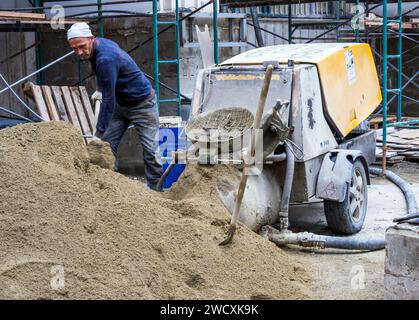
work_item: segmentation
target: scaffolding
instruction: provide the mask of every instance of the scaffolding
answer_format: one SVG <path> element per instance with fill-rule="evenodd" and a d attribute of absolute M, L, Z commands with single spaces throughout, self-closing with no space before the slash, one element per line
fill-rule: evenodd
<path fill-rule="evenodd" d="M 177 114 L 179 117 L 181 113 L 180 78 L 180 24 L 185 18 L 180 19 L 179 12 L 179 0 L 175 0 L 174 15 L 174 20 L 159 20 L 159 13 L 158 0 L 153 0 L 153 32 L 154 78 L 156 97 L 159 103 L 159 105 L 167 103 L 176 103 L 177 107 Z M 176 65 L 176 82 L 177 92 L 175 98 L 163 99 L 160 98 L 159 66 L 162 64 L 172 64 Z M 170 60 L 160 60 L 159 57 L 159 32 L 159 26 L 168 26 L 163 32 L 167 30 L 171 27 L 175 27 L 175 58 Z M 214 56 L 214 61 L 217 66 L 219 60 L 218 49 L 218 0 L 211 0 L 194 12 L 199 11 L 207 5 L 213 4 L 213 26 L 214 40 L 213 44 Z"/>
<path fill-rule="evenodd" d="M 214 60 L 217 65 L 219 60 L 218 35 L 218 0 L 210 0 L 196 9 L 180 18 L 179 15 L 179 4 L 177 0 L 174 12 L 174 20 L 170 21 L 160 21 L 158 17 L 162 14 L 159 11 L 158 0 L 153 0 L 153 13 L 151 14 L 122 10 L 105 10 L 104 6 L 119 4 L 140 3 L 144 0 L 131 0 L 104 2 L 101 0 L 91 0 L 96 2 L 63 5 L 62 8 L 79 8 L 96 6 L 97 10 L 84 12 L 65 16 L 64 24 L 74 23 L 76 18 L 82 18 L 98 24 L 98 33 L 99 37 L 105 37 L 104 19 L 119 17 L 148 17 L 152 19 L 153 27 L 153 33 L 151 37 L 127 51 L 129 53 L 139 49 L 151 41 L 153 42 L 154 78 L 146 73 L 145 76 L 154 82 L 154 86 L 159 104 L 163 104 L 173 102 L 177 103 L 177 115 L 180 115 L 180 109 L 181 101 L 190 101 L 190 98 L 184 95 L 180 91 L 180 32 L 179 23 L 196 14 L 204 8 L 212 4 L 213 5 L 214 41 Z M 44 84 L 43 71 L 55 65 L 70 56 L 71 52 L 45 65 L 43 59 L 43 55 L 41 43 L 42 38 L 41 26 L 36 24 L 25 22 L 26 26 L 23 28 L 20 22 L 17 31 L 35 31 L 35 43 L 27 47 L 23 50 L 13 56 L 23 53 L 35 47 L 36 55 L 36 71 L 10 85 L 11 88 L 36 75 L 38 85 Z M 175 45 L 176 57 L 171 60 L 160 60 L 158 51 L 159 47 L 159 35 L 175 27 Z M 172 88 L 160 80 L 159 64 L 175 64 L 177 69 L 176 76 L 176 89 Z M 54 0 L 35 0 L 33 7 L 19 8 L 6 8 L 0 10 L 17 12 L 34 11 L 38 13 L 42 13 L 53 7 L 44 4 Z M 72 85 L 83 85 L 84 81 L 90 78 L 94 74 L 83 75 L 80 60 L 78 63 L 79 77 L 79 81 Z M 160 87 L 161 87 L 176 95 L 175 98 L 165 99 L 161 99 L 160 94 Z M 7 87 L 0 90 L 0 94 L 10 89 Z M 16 114 L 2 108 L 2 110 L 16 116 Z M 83 16 L 97 14 L 97 17 L 85 17 Z M 167 26 L 163 29 L 159 31 L 158 26 Z M 74 0 L 60 0 L 70 2 Z M 11 56 L 5 59 L 5 61 L 13 57 Z M 10 28 L 15 27 L 10 24 Z M 106 17 L 103 13 L 107 13 Z"/>
<path fill-rule="evenodd" d="M 310 18 L 303 22 L 293 23 L 294 17 L 292 13 L 292 4 L 300 1 L 245 1 L 229 0 L 230 7 L 245 7 L 257 5 L 276 4 L 282 4 L 287 10 L 278 14 L 272 14 L 270 10 L 261 10 L 260 17 L 271 17 L 286 18 L 288 26 L 288 37 L 286 38 L 260 27 L 255 23 L 250 25 L 258 31 L 266 32 L 280 38 L 286 42 L 291 44 L 298 40 L 294 36 L 296 29 L 303 27 L 328 27 L 327 30 L 312 38 L 307 40 L 306 43 L 310 43 L 320 39 L 331 32 L 336 31 L 336 41 L 340 41 L 340 29 L 353 23 L 355 18 L 355 27 L 349 29 L 355 42 L 367 42 L 370 38 L 371 34 L 382 37 L 382 55 L 373 49 L 373 53 L 381 61 L 382 69 L 382 104 L 377 113 L 382 112 L 383 118 L 382 124 L 383 136 L 383 157 L 382 166 L 385 171 L 386 166 L 387 132 L 387 127 L 395 127 L 418 128 L 415 124 L 419 124 L 419 120 L 402 121 L 403 117 L 403 107 L 402 102 L 403 98 L 411 100 L 419 103 L 416 99 L 403 95 L 403 91 L 410 83 L 419 88 L 415 80 L 419 72 L 417 72 L 409 78 L 403 71 L 403 55 L 409 50 L 403 51 L 402 41 L 405 39 L 412 41 L 418 46 L 419 41 L 410 37 L 419 35 L 418 33 L 408 36 L 402 32 L 406 25 L 402 19 L 408 14 L 419 8 L 417 5 L 403 14 L 403 1 L 399 0 L 391 1 L 397 3 L 397 17 L 389 17 L 387 8 L 390 1 L 385 0 L 378 4 L 373 1 L 364 1 L 358 0 L 354 1 L 356 10 L 353 15 L 346 17 L 340 17 L 340 10 L 337 10 L 335 19 L 322 19 Z M 378 22 L 378 26 L 373 26 L 370 31 L 366 27 L 363 33 L 360 27 L 360 21 L 362 17 L 365 23 L 365 15 L 381 6 L 383 10 L 382 22 Z M 397 121 L 392 123 L 388 123 L 388 106 L 397 97 L 396 117 Z M 396 71 L 397 75 L 397 86 L 389 89 L 387 72 L 389 67 Z M 389 37 L 392 35 L 396 36 L 397 42 L 397 54 L 389 54 L 388 45 Z M 364 3 L 366 10 L 360 13 L 360 3 Z M 388 94 L 393 94 L 394 97 L 388 98 Z M 339 9 L 341 5 L 341 1 L 336 1 L 339 5 Z M 391 63 L 397 59 L 397 65 Z M 393 31 L 395 26 L 398 31 Z M 403 85 L 403 77 L 406 81 Z M 317 2 L 315 1 L 303 1 L 306 2 Z"/>

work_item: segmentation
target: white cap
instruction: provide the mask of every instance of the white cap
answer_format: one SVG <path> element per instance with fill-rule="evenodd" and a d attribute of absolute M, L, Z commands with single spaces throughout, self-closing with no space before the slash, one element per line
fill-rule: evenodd
<path fill-rule="evenodd" d="M 91 37 L 93 36 L 90 28 L 88 24 L 84 22 L 80 22 L 78 23 L 74 23 L 68 31 L 67 34 L 67 40 L 69 40 L 73 38 L 83 37 L 84 38 Z"/>

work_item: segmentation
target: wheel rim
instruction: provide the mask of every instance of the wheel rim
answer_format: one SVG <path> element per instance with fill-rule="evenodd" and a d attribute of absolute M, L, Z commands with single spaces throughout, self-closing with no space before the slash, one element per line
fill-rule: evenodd
<path fill-rule="evenodd" d="M 362 174 L 359 169 L 355 169 L 352 176 L 350 188 L 349 193 L 349 203 L 350 201 L 349 211 L 350 215 L 355 222 L 359 222 L 361 220 L 364 206 L 364 202 L 365 198 L 364 193 L 365 186 L 362 178 Z"/>

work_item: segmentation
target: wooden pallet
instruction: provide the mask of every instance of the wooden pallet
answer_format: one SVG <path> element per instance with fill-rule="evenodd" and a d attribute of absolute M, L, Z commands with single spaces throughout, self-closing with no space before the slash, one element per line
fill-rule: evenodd
<path fill-rule="evenodd" d="M 381 116 L 377 116 L 369 120 L 370 124 L 370 127 L 373 129 L 377 129 L 382 128 L 383 117 Z M 397 121 L 397 117 L 394 115 L 388 115 L 387 119 L 387 123 L 392 123 Z"/>
<path fill-rule="evenodd" d="M 382 128 L 383 117 L 381 116 L 377 116 L 369 120 L 371 128 L 376 130 Z M 394 115 L 389 115 L 388 114 L 387 121 L 388 124 L 392 123 L 397 122 L 397 117 Z M 417 117 L 408 117 L 404 116 L 406 117 L 402 117 L 400 121 L 406 121 L 415 120 L 419 120 L 419 118 Z"/>
<path fill-rule="evenodd" d="M 419 130 L 415 129 L 404 129 L 398 130 L 396 129 L 387 135 L 387 148 L 386 161 L 389 165 L 400 162 L 404 160 L 409 161 L 419 162 Z M 383 141 L 382 133 L 377 134 L 377 141 L 376 156 L 377 160 L 381 160 L 383 155 L 382 148 L 382 139 Z"/>
<path fill-rule="evenodd" d="M 58 86 L 40 86 L 36 85 L 31 82 L 29 82 L 24 85 L 23 92 L 33 99 L 36 105 L 38 113 L 45 121 L 62 121 L 69 122 L 85 136 L 85 142 L 87 143 L 92 139 L 88 136 L 92 136 L 96 124 L 92 106 L 86 90 L 83 86 L 78 87 Z"/>
<path fill-rule="evenodd" d="M 382 18 L 375 18 L 377 19 L 372 19 L 366 20 L 362 19 L 360 20 L 360 24 L 365 24 L 366 27 L 372 27 L 370 28 L 381 26 L 383 25 L 383 22 Z M 402 29 L 409 29 L 411 30 L 418 29 L 419 25 L 419 24 L 416 20 L 412 19 L 413 20 L 402 22 Z M 394 31 L 399 29 L 399 23 L 392 22 L 387 24 L 390 29 L 391 27 Z"/>

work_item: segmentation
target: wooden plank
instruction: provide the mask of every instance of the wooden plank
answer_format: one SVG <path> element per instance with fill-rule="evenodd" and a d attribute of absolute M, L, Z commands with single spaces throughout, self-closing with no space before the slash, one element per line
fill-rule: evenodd
<path fill-rule="evenodd" d="M 413 140 L 409 140 L 409 144 L 418 146 L 419 144 L 419 139 L 415 139 Z"/>
<path fill-rule="evenodd" d="M 383 118 L 382 116 L 377 116 L 369 120 L 370 124 L 370 126 L 374 128 L 375 129 L 382 128 Z M 397 117 L 395 116 L 389 115 L 387 118 L 387 123 L 389 123 L 397 121 Z"/>
<path fill-rule="evenodd" d="M 377 116 L 375 117 L 371 119 L 370 118 L 370 123 L 382 123 L 383 119 L 383 117 L 381 116 Z M 387 121 L 393 120 L 397 120 L 397 117 L 392 115 L 390 115 L 387 117 Z"/>
<path fill-rule="evenodd" d="M 60 120 L 52 95 L 50 87 L 46 86 L 41 86 L 44 97 L 44 100 L 48 109 L 48 111 L 50 115 L 51 120 L 59 121 Z"/>
<path fill-rule="evenodd" d="M 391 151 L 387 151 L 387 153 L 386 158 L 388 159 L 398 155 L 398 153 L 396 152 Z M 381 159 L 383 155 L 382 153 L 382 149 L 380 153 L 376 153 L 376 157 Z"/>
<path fill-rule="evenodd" d="M 404 156 L 392 156 L 394 157 L 387 158 L 386 161 L 387 163 L 392 164 L 398 163 L 402 162 L 405 158 Z"/>
<path fill-rule="evenodd" d="M 19 24 L 24 24 L 43 25 L 52 25 L 50 24 L 54 21 L 48 20 L 23 20 L 11 18 L 2 18 L 0 15 L 0 21 L 14 22 L 19 21 Z M 69 25 L 80 22 L 89 22 L 87 21 L 77 20 L 73 19 L 73 20 L 66 19 L 59 22 L 65 25 Z"/>
<path fill-rule="evenodd" d="M 84 109 L 88 119 L 91 130 L 94 132 L 95 126 L 94 114 L 92 106 L 87 92 L 85 87 L 84 86 L 80 86 L 79 88 Z"/>
<path fill-rule="evenodd" d="M 18 19 L 16 20 L 23 19 L 43 20 L 45 20 L 46 18 L 45 14 L 35 13 L 14 12 L 10 11 L 0 11 L 0 19 Z"/>
<path fill-rule="evenodd" d="M 400 130 L 391 134 L 391 135 L 399 138 L 408 139 L 413 139 L 411 140 L 418 139 L 419 137 L 419 130 L 413 129 L 404 129 Z"/>
<path fill-rule="evenodd" d="M 396 137 L 390 135 L 388 136 L 387 137 L 387 143 L 391 143 L 402 144 L 407 144 L 409 143 L 408 140 Z M 381 137 L 377 137 L 377 141 L 382 141 L 383 139 L 382 135 Z"/>
<path fill-rule="evenodd" d="M 59 115 L 59 119 L 66 122 L 69 122 L 69 118 L 68 118 L 66 109 L 62 97 L 62 93 L 59 86 L 51 86 L 51 88 L 56 107 L 57 111 Z"/>
<path fill-rule="evenodd" d="M 392 148 L 393 149 L 401 150 L 401 149 L 418 150 L 419 152 L 419 145 L 415 145 L 409 144 L 405 145 L 397 144 L 388 143 L 387 146 Z M 382 143 L 378 142 L 375 144 L 379 147 L 382 147 Z"/>
<path fill-rule="evenodd" d="M 74 106 L 69 88 L 65 86 L 64 86 L 62 87 L 61 88 L 61 92 L 62 91 L 65 104 L 68 117 L 73 126 L 79 130 L 82 131 L 80 123 Z"/>
<path fill-rule="evenodd" d="M 404 156 L 400 156 L 395 154 L 390 155 L 392 156 L 386 156 L 386 161 L 390 163 L 395 163 L 402 162 L 405 158 Z M 376 160 L 380 160 L 382 159 L 382 155 L 377 155 L 376 158 Z"/>
<path fill-rule="evenodd" d="M 50 116 L 42 94 L 41 88 L 39 86 L 35 85 L 31 82 L 30 82 L 25 85 L 24 91 L 28 91 L 28 89 L 34 100 L 38 110 L 38 114 L 46 121 L 50 121 Z"/>
<path fill-rule="evenodd" d="M 382 19 L 375 19 L 373 20 L 364 20 L 365 22 L 365 26 L 370 27 L 380 26 L 384 24 L 383 23 Z M 402 24 L 402 28 L 405 29 L 414 29 L 418 27 L 417 24 L 418 23 L 407 22 L 403 22 Z M 393 29 L 398 30 L 399 28 L 399 23 L 392 22 L 387 24 L 387 25 Z"/>
<path fill-rule="evenodd" d="M 92 132 L 86 115 L 84 109 L 83 105 L 81 101 L 80 92 L 78 88 L 79 87 L 70 87 L 70 89 L 72 96 L 74 104 L 82 130 L 83 134 L 86 135 L 92 135 Z"/>
<path fill-rule="evenodd" d="M 404 152 L 399 151 L 398 154 L 406 157 L 410 156 L 414 156 L 418 153 L 415 151 L 402 151 Z"/>

